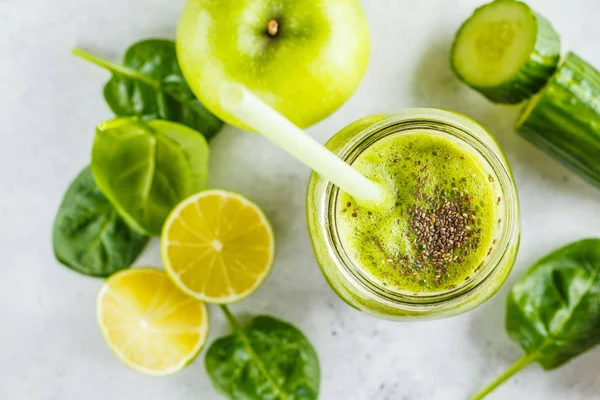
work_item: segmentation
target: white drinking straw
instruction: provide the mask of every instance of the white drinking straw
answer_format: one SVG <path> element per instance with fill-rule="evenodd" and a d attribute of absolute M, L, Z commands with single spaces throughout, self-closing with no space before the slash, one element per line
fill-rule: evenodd
<path fill-rule="evenodd" d="M 228 84 L 223 87 L 221 95 L 222 106 L 242 122 L 286 151 L 294 157 L 349 194 L 360 204 L 366 207 L 373 208 L 389 207 L 392 200 L 391 196 L 386 189 L 365 177 L 287 119 L 243 86 L 238 84 Z"/>

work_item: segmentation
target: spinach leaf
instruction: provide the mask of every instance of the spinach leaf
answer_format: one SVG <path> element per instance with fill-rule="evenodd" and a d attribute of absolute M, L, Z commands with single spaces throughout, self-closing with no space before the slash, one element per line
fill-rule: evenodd
<path fill-rule="evenodd" d="M 600 239 L 585 239 L 557 250 L 536 262 L 511 290 L 507 303 L 506 328 L 510 337 L 524 349 L 526 354 L 482 392 L 472 399 L 480 399 L 511 376 L 532 362 L 538 362 L 546 370 L 557 368 L 571 359 L 600 343 Z"/>
<path fill-rule="evenodd" d="M 215 388 L 230 399 L 259 400 L 308 400 L 317 399 L 320 383 L 320 370 L 317 355 L 311 344 L 299 330 L 287 323 L 268 316 L 258 316 L 252 320 L 243 328 L 226 306 L 221 306 L 234 331 L 231 335 L 220 338 L 211 345 L 206 355 L 205 364 L 208 374 Z"/>
<path fill-rule="evenodd" d="M 70 185 L 59 208 L 53 228 L 53 248 L 57 260 L 66 266 L 82 274 L 99 277 L 105 277 L 117 271 L 130 266 L 142 251 L 149 238 L 132 230 L 118 214 L 116 210 L 104 196 L 96 185 L 89 167 L 86 167 Z"/>
<path fill-rule="evenodd" d="M 134 44 L 125 53 L 122 65 L 114 64 L 98 58 L 78 49 L 73 50 L 75 54 L 112 72 L 113 76 L 104 87 L 104 96 L 109 106 L 117 116 L 136 116 L 144 120 L 161 119 L 180 123 L 200 132 L 208 139 L 214 136 L 223 126 L 223 122 L 207 110 L 193 95 L 182 74 L 177 61 L 175 46 L 175 42 L 165 39 L 147 39 Z"/>
<path fill-rule="evenodd" d="M 160 235 L 162 226 L 172 208 L 185 198 L 205 188 L 207 175 L 209 150 L 205 139 L 186 126 L 161 120 L 141 121 L 130 118 L 120 118 L 99 125 L 93 146 L 91 168 L 96 182 L 104 194 L 116 208 L 129 225 L 143 233 L 156 236 Z"/>

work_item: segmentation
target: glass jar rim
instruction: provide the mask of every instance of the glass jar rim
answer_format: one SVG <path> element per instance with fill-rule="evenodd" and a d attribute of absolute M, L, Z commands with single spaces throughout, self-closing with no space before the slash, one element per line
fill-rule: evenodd
<path fill-rule="evenodd" d="M 338 151 L 338 156 L 350 164 L 363 152 L 376 142 L 392 135 L 410 132 L 428 130 L 448 134 L 473 150 L 484 159 L 494 173 L 502 191 L 504 205 L 502 218 L 504 223 L 498 242 L 470 279 L 462 284 L 444 291 L 419 294 L 403 293 L 391 290 L 362 273 L 360 266 L 356 265 L 346 253 L 340 239 L 335 218 L 337 198 L 341 190 L 329 182 L 324 193 L 322 207 L 325 213 L 325 239 L 328 251 L 336 266 L 348 282 L 363 294 L 376 301 L 395 307 L 402 306 L 419 308 L 437 306 L 443 303 L 449 306 L 454 302 L 459 302 L 477 293 L 495 274 L 504 264 L 509 254 L 513 238 L 518 236 L 518 199 L 514 182 L 500 149 L 495 150 L 481 138 L 486 137 L 496 141 L 480 124 L 465 116 L 449 111 L 432 108 L 412 108 L 404 110 L 382 119 L 361 130 Z"/>

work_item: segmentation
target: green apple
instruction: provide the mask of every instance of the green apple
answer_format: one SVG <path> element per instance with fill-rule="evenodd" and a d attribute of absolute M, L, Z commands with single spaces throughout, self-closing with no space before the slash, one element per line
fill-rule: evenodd
<path fill-rule="evenodd" d="M 332 113 L 346 101 L 357 88 L 367 68 L 370 48 L 368 26 L 358 0 L 187 0 L 177 31 L 177 53 L 179 64 L 188 83 L 199 100 L 212 112 L 227 123 L 240 127 L 244 127 L 235 117 L 225 110 L 220 100 L 225 82 L 242 84 L 301 128 L 314 124 Z"/>

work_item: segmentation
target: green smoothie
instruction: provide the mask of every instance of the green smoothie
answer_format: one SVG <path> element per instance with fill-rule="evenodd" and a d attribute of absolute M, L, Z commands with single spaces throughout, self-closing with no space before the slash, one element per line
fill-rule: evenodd
<path fill-rule="evenodd" d="M 369 278 L 395 292 L 407 292 L 415 295 L 440 292 L 452 289 L 468 281 L 483 264 L 495 245 L 501 222 L 501 198 L 499 188 L 488 165 L 480 155 L 448 135 L 426 131 L 414 131 L 389 136 L 378 141 L 361 153 L 352 165 L 367 177 L 392 190 L 396 200 L 394 208 L 379 212 L 360 207 L 350 195 L 340 192 L 336 207 L 336 223 L 341 242 L 347 254 Z"/>

